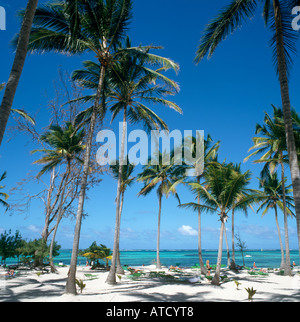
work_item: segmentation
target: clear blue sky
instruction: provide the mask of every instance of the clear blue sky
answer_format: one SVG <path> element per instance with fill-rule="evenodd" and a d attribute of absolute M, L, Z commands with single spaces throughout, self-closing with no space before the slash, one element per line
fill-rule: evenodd
<path fill-rule="evenodd" d="M 260 11 L 251 21 L 220 45 L 212 59 L 206 59 L 197 66 L 192 62 L 204 27 L 228 1 L 214 0 L 208 1 L 190 0 L 183 2 L 179 0 L 134 0 L 134 15 L 129 34 L 134 44 L 160 45 L 165 48 L 159 53 L 179 63 L 181 68 L 178 76 L 170 74 L 180 85 L 181 91 L 174 99 L 184 112 L 183 116 L 162 108 L 156 111 L 167 123 L 170 129 L 189 130 L 203 130 L 217 140 L 221 141 L 220 159 L 235 162 L 243 162 L 251 145 L 256 123 L 263 123 L 264 111 L 272 112 L 271 104 L 281 106 L 280 89 L 272 63 L 272 52 L 269 46 L 270 34 L 264 27 Z M 37 125 L 40 129 L 47 125 L 48 114 L 46 110 L 47 100 L 44 94 L 46 90 L 49 98 L 53 97 L 53 81 L 58 80 L 58 66 L 70 72 L 81 67 L 81 61 L 94 58 L 92 54 L 73 57 L 52 54 L 28 55 L 13 107 L 25 109 L 34 116 L 38 110 Z M 121 249 L 156 249 L 156 240 L 158 201 L 155 193 L 146 197 L 136 198 L 141 185 L 137 183 L 126 193 L 122 223 Z M 101 185 L 91 191 L 84 210 L 90 215 L 83 221 L 80 248 L 88 247 L 94 240 L 112 247 L 115 213 L 116 182 L 106 174 Z M 161 249 L 197 249 L 197 215 L 190 211 L 178 209 L 176 200 L 171 197 L 167 200 L 163 200 L 161 231 Z M 0 150 L 0 173 L 7 169 L 8 177 L 5 182 L 7 192 L 26 176 L 29 171 L 37 172 L 39 167 L 32 164 L 36 156 L 29 155 L 34 147 L 25 136 L 14 133 L 6 136 Z M 236 214 L 236 227 L 249 248 L 279 249 L 279 245 L 273 212 L 263 217 L 250 211 L 247 219 L 243 214 Z M 24 238 L 39 238 L 44 224 L 44 210 L 42 202 L 32 202 L 30 211 L 22 214 L 17 213 L 9 216 L 0 208 L 0 233 L 7 229 L 20 230 Z M 7 31 L 0 31 L 1 49 L 0 54 L 1 82 L 7 81 L 14 56 L 10 41 L 19 28 L 19 22 L 16 16 L 17 11 L 25 6 L 27 1 L 23 0 L 8 1 L 0 0 L 0 6 L 6 7 L 7 15 Z M 219 224 L 217 215 L 202 215 L 203 249 L 218 249 Z M 75 220 L 65 219 L 59 229 L 57 240 L 65 248 L 72 248 Z M 296 58 L 291 77 L 291 97 L 293 106 L 299 111 L 300 98 L 298 94 L 300 59 Z M 253 174 L 252 188 L 258 188 L 257 178 L 261 168 L 249 162 L 242 165 L 243 170 L 251 170 Z M 296 249 L 297 245 L 295 220 L 289 220 L 290 247 Z M 190 193 L 183 187 L 179 191 L 182 202 L 193 201 Z M 26 186 L 27 191 L 38 191 L 43 186 L 30 183 Z M 228 236 L 230 237 L 231 219 L 228 221 Z M 279 223 L 283 229 L 283 219 L 281 214 Z M 191 229 L 182 229 L 187 225 Z M 14 200 L 20 196 L 13 196 Z"/>

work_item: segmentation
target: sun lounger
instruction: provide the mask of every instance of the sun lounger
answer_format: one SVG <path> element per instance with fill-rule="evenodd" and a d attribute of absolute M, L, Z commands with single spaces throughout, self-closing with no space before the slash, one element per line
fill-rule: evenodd
<path fill-rule="evenodd" d="M 98 276 L 96 275 L 88 274 L 84 274 L 84 275 L 87 280 L 91 280 L 98 279 Z"/>
<path fill-rule="evenodd" d="M 145 274 L 141 272 L 137 273 L 134 273 L 130 275 L 127 275 L 128 278 L 132 280 L 137 280 L 138 279 L 143 275 Z"/>

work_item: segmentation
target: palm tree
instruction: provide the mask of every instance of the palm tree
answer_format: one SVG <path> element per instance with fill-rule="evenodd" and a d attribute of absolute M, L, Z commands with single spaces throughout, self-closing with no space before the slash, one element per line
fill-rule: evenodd
<path fill-rule="evenodd" d="M 9 204 L 5 201 L 9 198 L 9 195 L 6 193 L 0 191 L 0 204 L 1 204 L 7 209 L 9 208 Z M 5 171 L 0 177 L 0 182 L 4 180 L 7 176 L 7 172 Z M 0 190 L 4 189 L 5 187 L 6 186 L 0 185 Z"/>
<path fill-rule="evenodd" d="M 204 58 L 207 53 L 210 58 L 220 42 L 224 40 L 228 35 L 241 26 L 244 21 L 252 18 L 260 2 L 264 3 L 263 10 L 263 17 L 266 25 L 272 32 L 273 36 L 271 42 L 274 54 L 274 60 L 279 78 L 281 93 L 285 130 L 289 160 L 297 218 L 297 224 L 299 248 L 299 257 L 300 255 L 300 175 L 298 158 L 293 129 L 289 88 L 289 73 L 292 63 L 292 56 L 296 51 L 295 41 L 297 38 L 297 32 L 292 28 L 291 17 L 292 8 L 299 4 L 299 0 L 265 0 L 261 1 L 253 0 L 232 0 L 230 4 L 220 12 L 218 16 L 208 24 L 201 39 L 197 52 L 195 61 L 198 63 Z"/>
<path fill-rule="evenodd" d="M 201 184 L 201 181 L 204 176 L 205 170 L 211 161 L 212 161 L 216 160 L 218 151 L 220 147 L 220 141 L 219 141 L 214 144 L 212 144 L 213 141 L 210 135 L 208 134 L 206 139 L 204 141 L 204 171 L 201 175 L 197 175 L 194 182 Z M 201 272 L 202 274 L 206 275 L 207 272 L 204 265 L 202 254 L 201 230 L 201 210 L 202 209 L 198 208 L 198 253 Z M 196 143 L 196 138 L 192 138 L 193 146 L 192 145 L 192 150 L 195 154 L 195 147 L 196 149 L 195 141 Z M 201 203 L 201 199 L 200 194 L 196 195 L 197 201 L 200 206 Z M 192 166 L 195 170 L 198 164 L 195 164 Z"/>
<path fill-rule="evenodd" d="M 119 214 L 119 228 L 118 226 L 119 234 L 118 234 L 120 237 L 120 232 L 121 218 L 124 201 L 124 197 L 126 189 L 132 185 L 135 179 L 132 175 L 134 171 L 136 165 L 129 163 L 129 162 L 128 156 L 126 165 L 122 165 L 121 184 L 120 188 L 121 194 L 121 200 Z M 116 257 L 117 264 L 117 268 L 116 273 L 119 274 L 124 274 L 124 270 L 123 269 L 120 261 L 119 240 L 117 240 L 117 259 Z M 117 160 L 115 165 L 110 165 L 110 168 L 112 172 L 114 179 L 118 180 L 119 178 L 119 160 L 118 162 Z"/>
<path fill-rule="evenodd" d="M 240 196 L 244 188 L 245 180 L 249 181 L 250 172 L 248 171 L 243 174 L 237 172 L 232 164 L 225 165 L 225 163 L 221 164 L 217 162 L 214 162 L 207 167 L 204 178 L 205 178 L 204 184 L 192 183 L 190 185 L 195 194 L 201 196 L 202 204 L 194 203 L 188 203 L 180 205 L 179 207 L 190 208 L 197 212 L 199 208 L 204 212 L 217 212 L 220 218 L 221 224 L 218 255 L 216 271 L 211 284 L 219 285 L 220 281 L 220 274 L 222 257 L 223 237 L 226 223 L 228 218 L 228 214 L 232 209 L 245 211 L 245 205 L 249 205 L 253 200 L 253 196 L 245 196 L 239 199 Z"/>
<path fill-rule="evenodd" d="M 56 52 L 72 54 L 80 54 L 87 51 L 92 52 L 96 57 L 101 66 L 100 76 L 98 82 L 97 92 L 93 107 L 87 140 L 78 206 L 73 246 L 72 255 L 66 288 L 66 293 L 76 294 L 76 273 L 80 234 L 84 203 L 85 198 L 93 136 L 97 118 L 97 114 L 100 110 L 99 103 L 102 93 L 105 74 L 113 62 L 116 46 L 124 36 L 124 33 L 128 26 L 131 16 L 132 0 L 118 0 L 114 1 L 102 0 L 96 0 L 84 1 L 78 0 L 76 1 L 70 1 L 46 4 L 38 8 L 34 20 L 34 27 L 31 33 L 29 45 L 29 51 L 52 52 Z"/>
<path fill-rule="evenodd" d="M 149 160 L 147 165 L 143 167 L 143 170 L 138 176 L 137 182 L 144 182 L 144 186 L 139 193 L 138 196 L 144 195 L 145 196 L 149 194 L 155 187 L 159 203 L 158 218 L 157 247 L 157 253 L 156 266 L 159 270 L 161 268 L 160 255 L 160 229 L 161 223 L 162 201 L 163 195 L 167 198 L 172 194 L 177 199 L 180 205 L 180 200 L 176 190 L 176 186 L 183 181 L 185 173 L 185 167 L 179 166 L 174 166 L 174 158 L 169 165 L 164 165 L 164 162 L 163 162 L 165 155 L 160 153 L 156 156 L 156 160 L 152 159 Z"/>
<path fill-rule="evenodd" d="M 286 139 L 283 119 L 281 110 L 273 106 L 274 114 L 273 118 L 266 113 L 265 114 L 264 126 L 257 124 L 256 129 L 256 134 L 261 136 L 254 137 L 253 140 L 254 144 L 250 151 L 255 149 L 257 150 L 250 155 L 244 160 L 247 161 L 250 157 L 262 154 L 264 155 L 253 163 L 266 163 L 261 175 L 264 176 L 265 171 L 269 171 L 268 168 L 273 172 L 279 164 L 281 168 L 281 178 L 283 197 L 284 224 L 285 228 L 286 263 L 285 268 L 285 275 L 291 275 L 290 258 L 288 228 L 286 207 L 285 188 L 285 171 L 284 164 L 288 162 L 288 155 L 284 153 L 287 151 Z M 296 113 L 293 110 L 293 115 Z"/>
<path fill-rule="evenodd" d="M 247 208 L 250 207 L 252 208 L 252 203 L 256 202 L 255 197 L 257 193 L 257 190 L 255 190 L 247 188 L 250 182 L 251 175 L 249 171 L 244 174 L 244 176 L 242 173 L 241 168 L 241 164 L 235 164 L 237 165 L 233 165 L 233 170 L 237 172 L 240 175 L 243 175 L 242 180 L 240 186 L 240 192 L 235 199 L 232 208 L 232 219 L 231 217 L 232 225 L 232 259 L 230 265 L 231 270 L 236 270 L 235 251 L 235 220 L 234 222 L 235 216 L 235 204 L 244 199 L 245 201 L 244 203 L 240 204 L 240 207 L 243 208 L 243 212 L 247 215 Z M 248 198 L 248 203 L 247 201 Z"/>
<path fill-rule="evenodd" d="M 106 107 L 109 106 L 112 113 L 112 123 L 120 113 L 123 113 L 123 122 L 119 171 L 116 205 L 115 241 L 114 245 L 112 263 L 110 273 L 107 278 L 107 283 L 112 284 L 116 284 L 115 269 L 115 265 L 118 254 L 118 245 L 120 226 L 120 219 L 121 187 L 122 168 L 126 157 L 124 152 L 127 121 L 131 123 L 142 122 L 147 131 L 155 129 L 168 129 L 164 121 L 146 105 L 151 104 L 161 104 L 171 108 L 180 113 L 182 113 L 181 109 L 174 103 L 164 98 L 167 95 L 174 95 L 179 89 L 176 83 L 161 73 L 172 66 L 177 71 L 179 66 L 169 59 L 157 56 L 154 61 L 149 48 L 143 49 L 144 55 L 126 55 L 120 62 L 116 62 L 107 74 L 109 78 L 109 87 L 106 91 Z M 74 75 L 74 79 L 78 81 L 84 86 L 92 89 L 95 79 L 99 73 L 99 65 L 92 62 L 85 62 L 86 69 L 75 71 Z M 132 44 L 127 36 L 124 50 L 130 50 Z M 96 99 L 92 96 L 81 98 L 85 100 Z M 158 66 L 156 70 L 149 67 Z"/>
<path fill-rule="evenodd" d="M 132 0 L 117 0 L 113 1 L 103 0 L 77 0 L 73 1 L 69 0 L 65 2 L 51 3 L 37 8 L 37 12 L 34 20 L 34 27 L 30 37 L 29 50 L 43 52 L 57 52 L 71 54 L 80 54 L 87 51 L 92 52 L 95 56 L 101 67 L 96 94 L 91 114 L 86 152 L 84 159 L 83 173 L 81 183 L 73 245 L 72 255 L 66 288 L 66 293 L 76 294 L 76 283 L 75 283 L 81 225 L 84 205 L 92 144 L 93 135 L 97 119 L 97 114 L 100 113 L 100 119 L 103 120 L 103 112 L 99 102 L 103 92 L 103 86 L 106 72 L 108 72 L 116 61 L 124 59 L 124 55 L 144 55 L 146 51 L 139 48 L 133 48 L 126 50 L 117 51 L 118 46 L 124 37 L 131 19 L 132 5 Z M 161 61 L 159 57 L 151 56 L 152 61 Z M 170 62 L 163 62 L 164 66 Z M 175 67 L 173 63 L 171 67 Z"/>
<path fill-rule="evenodd" d="M 30 33 L 34 16 L 38 2 L 38 0 L 28 0 L 28 2 L 20 32 L 19 39 L 17 45 L 16 52 L 12 68 L 2 101 L 0 108 L 0 145 L 1 145 L 4 135 L 6 127 L 10 114 L 17 88 L 22 72 L 27 54 L 27 50 Z"/>
<path fill-rule="evenodd" d="M 67 197 L 66 190 L 68 186 L 73 164 L 73 161 L 82 163 L 83 161 L 79 158 L 79 154 L 85 149 L 83 142 L 85 133 L 83 129 L 80 130 L 71 123 L 67 122 L 64 129 L 58 125 L 52 125 L 46 133 L 41 136 L 41 141 L 49 145 L 51 149 L 43 149 L 35 150 L 31 153 L 41 152 L 45 155 L 40 159 L 34 162 L 36 164 L 44 164 L 44 166 L 37 176 L 39 177 L 48 171 L 53 171 L 53 169 L 59 165 L 66 164 L 66 169 L 63 175 L 58 192 L 60 200 L 57 212 L 57 216 L 55 228 L 54 230 L 50 247 L 50 259 L 51 271 L 55 272 L 56 270 L 53 263 L 53 258 L 52 256 L 55 239 L 59 224 L 64 214 L 64 205 Z"/>
<path fill-rule="evenodd" d="M 262 216 L 268 213 L 269 209 L 274 209 L 275 213 L 275 217 L 276 223 L 279 239 L 281 251 L 281 262 L 280 269 L 286 269 L 287 264 L 285 260 L 284 251 L 278 220 L 278 207 L 283 211 L 289 215 L 293 215 L 292 209 L 294 208 L 293 199 L 290 195 L 292 191 L 291 186 L 286 186 L 281 183 L 276 172 L 272 173 L 268 172 L 268 173 L 263 175 L 261 179 L 259 179 L 260 187 L 264 190 L 259 193 L 257 198 L 261 204 L 257 211 L 257 213 L 263 210 Z M 283 204 L 284 197 L 283 197 L 285 191 L 285 193 L 286 212 L 284 210 L 284 202 Z M 285 190 L 283 192 L 283 186 Z"/>

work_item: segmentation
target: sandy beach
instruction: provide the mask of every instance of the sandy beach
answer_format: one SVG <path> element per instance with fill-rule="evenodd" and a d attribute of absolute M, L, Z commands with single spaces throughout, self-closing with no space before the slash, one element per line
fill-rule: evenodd
<path fill-rule="evenodd" d="M 21 271 L 19 276 L 8 280 L 0 279 L 0 302 L 128 302 L 203 302 L 207 301 L 238 302 L 248 302 L 248 294 L 245 288 L 252 288 L 257 291 L 253 298 L 254 302 L 300 302 L 300 276 L 294 269 L 292 277 L 281 276 L 274 272 L 269 273 L 268 276 L 252 276 L 246 271 L 241 271 L 237 274 L 227 270 L 221 273 L 228 276 L 226 281 L 219 286 L 212 286 L 209 280 L 202 276 L 199 282 L 195 283 L 199 274 L 196 270 L 186 269 L 179 273 L 170 272 L 167 267 L 163 269 L 166 275 L 173 275 L 175 278 L 150 277 L 148 273 L 156 271 L 154 266 L 142 267 L 146 275 L 136 280 L 130 279 L 128 272 L 118 280 L 117 285 L 112 286 L 105 283 L 108 272 L 92 271 L 87 267 L 78 267 L 77 278 L 83 280 L 86 285 L 82 293 L 76 296 L 64 294 L 68 270 L 68 267 L 58 268 L 58 274 L 51 274 L 47 273 L 39 275 L 36 271 Z M 92 274 L 94 279 L 89 280 L 85 274 Z M 240 283 L 238 290 L 234 279 Z"/>

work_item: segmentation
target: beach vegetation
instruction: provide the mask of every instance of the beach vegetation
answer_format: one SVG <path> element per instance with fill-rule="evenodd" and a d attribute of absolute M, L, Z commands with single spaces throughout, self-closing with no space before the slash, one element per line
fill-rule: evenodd
<path fill-rule="evenodd" d="M 258 290 L 254 290 L 252 286 L 250 290 L 250 286 L 249 288 L 245 288 L 246 292 L 247 290 L 248 296 L 248 301 L 253 302 L 253 298 L 257 291 Z"/>
<path fill-rule="evenodd" d="M 14 235 L 11 232 L 11 230 L 7 231 L 9 232 L 5 231 L 0 234 L 0 252 L 1 260 L 2 264 L 5 264 L 7 258 L 12 258 L 19 257 L 19 248 L 21 247 L 22 243 L 22 237 L 19 231 L 16 231 Z"/>
<path fill-rule="evenodd" d="M 81 279 L 76 279 L 76 284 L 79 289 L 81 294 L 82 294 L 84 289 L 86 286 L 87 285 L 83 283 L 85 282 Z"/>
<path fill-rule="evenodd" d="M 43 239 L 33 239 L 35 240 L 26 241 L 24 240 L 21 247 L 19 251 L 21 255 L 20 261 L 30 263 L 32 262 L 32 267 L 36 268 L 37 267 L 43 267 L 44 265 L 44 260 L 49 259 L 50 247 Z M 59 255 L 59 251 L 62 247 L 56 242 L 54 242 L 53 249 L 53 256 L 55 257 Z"/>
<path fill-rule="evenodd" d="M 239 291 L 239 286 L 243 283 L 238 282 L 240 281 L 234 280 L 232 281 L 235 283 L 237 291 L 238 289 Z"/>

